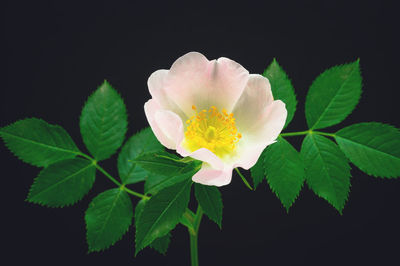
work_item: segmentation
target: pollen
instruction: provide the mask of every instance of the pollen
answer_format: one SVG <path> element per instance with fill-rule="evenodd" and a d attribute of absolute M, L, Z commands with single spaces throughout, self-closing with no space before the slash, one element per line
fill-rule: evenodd
<path fill-rule="evenodd" d="M 185 141 L 185 145 L 191 152 L 201 148 L 206 148 L 208 149 L 221 158 L 235 152 L 238 141 L 243 137 L 238 131 L 235 124 L 234 113 L 228 113 L 226 109 L 222 109 L 221 113 L 215 106 L 211 106 L 208 110 L 197 111 L 197 107 L 193 105 L 192 108 L 196 113 L 190 119 L 186 121 Z"/>

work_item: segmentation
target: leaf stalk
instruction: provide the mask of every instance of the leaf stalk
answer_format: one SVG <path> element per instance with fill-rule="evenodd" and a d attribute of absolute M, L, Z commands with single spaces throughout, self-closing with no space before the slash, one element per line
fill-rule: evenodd
<path fill-rule="evenodd" d="M 81 152 L 80 152 L 76 154 L 89 160 L 94 164 L 96 168 L 121 189 L 134 196 L 144 199 L 150 199 L 150 197 L 134 191 L 126 187 L 118 181 L 112 176 L 103 168 L 98 164 L 96 160 L 85 154 Z"/>

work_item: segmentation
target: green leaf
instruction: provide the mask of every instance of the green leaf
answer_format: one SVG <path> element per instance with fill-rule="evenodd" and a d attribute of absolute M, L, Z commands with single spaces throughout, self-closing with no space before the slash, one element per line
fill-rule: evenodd
<path fill-rule="evenodd" d="M 91 162 L 84 159 L 76 158 L 58 162 L 57 162 L 42 170 L 34 182 L 30 190 L 27 200 L 30 202 L 51 207 L 62 207 L 67 205 L 71 205 L 82 199 L 84 195 L 86 195 L 91 188 L 95 180 L 95 165 Z"/>
<path fill-rule="evenodd" d="M 135 208 L 135 214 L 134 212 L 135 222 L 135 227 L 137 227 L 137 224 L 140 217 L 144 209 L 144 207 L 146 203 L 149 200 L 145 199 L 141 199 L 137 204 Z"/>
<path fill-rule="evenodd" d="M 171 174 L 165 171 L 165 175 L 157 174 L 159 175 L 153 174 L 149 175 L 146 180 L 144 188 L 146 194 L 155 194 L 159 191 L 167 187 L 175 184 L 192 178 L 193 176 L 200 168 L 201 163 L 197 162 L 191 162 L 181 169 L 179 173 L 175 173 L 175 175 L 171 175 Z"/>
<path fill-rule="evenodd" d="M 136 159 L 140 155 L 147 152 L 155 152 L 163 150 L 163 147 L 158 141 L 150 128 L 146 128 L 141 131 L 130 138 L 124 145 L 119 154 L 118 161 L 118 167 L 119 175 L 121 179 L 124 184 L 131 184 L 139 182 L 145 180 L 149 173 L 141 167 L 135 164 L 132 160 Z"/>
<path fill-rule="evenodd" d="M 268 147 L 265 154 L 264 163 L 264 167 L 266 172 L 267 180 L 271 189 L 278 197 L 288 212 L 288 210 L 298 196 L 304 182 L 305 176 L 304 164 L 300 155 L 297 151 L 291 144 L 281 137 L 279 137 L 277 142 Z"/>
<path fill-rule="evenodd" d="M 390 125 L 374 122 L 368 123 L 361 123 L 349 126 L 340 130 L 335 134 L 335 138 L 341 149 L 349 159 L 353 163 L 359 168 L 367 174 L 379 177 L 400 177 L 400 133 L 398 129 Z"/>
<path fill-rule="evenodd" d="M 350 166 L 345 156 L 334 142 L 322 136 L 314 134 L 307 135 L 302 144 L 301 153 L 305 166 L 306 172 L 306 180 L 311 189 L 319 196 L 325 199 L 341 213 L 347 200 L 350 187 Z"/>
<path fill-rule="evenodd" d="M 262 154 L 260 156 L 257 162 L 250 170 L 253 181 L 254 189 L 256 189 L 258 185 L 262 183 L 262 182 L 265 178 L 265 170 L 263 165 L 264 163 L 265 154 L 266 150 L 264 150 Z"/>
<path fill-rule="evenodd" d="M 106 159 L 116 152 L 123 142 L 127 128 L 127 117 L 126 108 L 122 98 L 111 86 L 106 80 L 88 99 L 82 111 L 80 119 L 80 128 L 84 143 L 90 152 L 95 158 L 98 161 Z"/>
<path fill-rule="evenodd" d="M 222 211 L 223 207 L 221 194 L 217 187 L 213 186 L 206 186 L 201 184 L 195 183 L 195 196 L 199 204 L 203 210 L 205 214 L 221 228 L 222 218 Z"/>
<path fill-rule="evenodd" d="M 290 123 L 294 115 L 296 108 L 297 102 L 296 97 L 293 86 L 291 82 L 286 73 L 278 63 L 274 57 L 272 62 L 264 72 L 263 75 L 270 81 L 272 93 L 275 100 L 282 100 L 286 105 L 287 113 L 288 111 L 285 127 Z"/>
<path fill-rule="evenodd" d="M 357 104 L 361 95 L 362 81 L 359 65 L 359 60 L 351 63 L 332 67 L 324 72 L 314 80 L 307 94 L 305 106 L 305 111 L 307 123 L 310 129 L 320 129 L 337 124 L 344 120 L 353 110 Z"/>
<path fill-rule="evenodd" d="M 168 249 L 169 244 L 171 240 L 171 233 L 168 233 L 168 234 L 162 237 L 156 239 L 150 244 L 150 248 L 151 247 L 160 253 L 164 255 L 166 255 L 166 253 Z"/>
<path fill-rule="evenodd" d="M 109 247 L 122 238 L 123 235 L 127 232 L 132 221 L 133 211 L 132 203 L 127 193 L 119 188 L 115 188 L 103 192 L 94 198 L 90 204 L 85 214 L 85 218 L 87 230 L 87 240 L 89 247 L 89 252 L 103 250 Z"/>
<path fill-rule="evenodd" d="M 155 239 L 167 235 L 179 222 L 188 204 L 190 196 L 190 190 L 192 182 L 190 179 L 186 181 L 182 182 L 166 188 L 155 195 L 146 203 L 137 223 L 136 232 L 136 254 L 142 249 L 152 243 Z"/>
<path fill-rule="evenodd" d="M 157 238 L 150 244 L 150 248 L 151 247 L 160 253 L 164 255 L 166 254 L 170 241 L 171 235 L 170 231 L 168 234 L 162 237 L 158 238 Z M 136 228 L 140 217 L 143 212 L 145 205 L 148 200 L 143 199 L 138 202 L 138 203 L 135 209 L 135 224 Z"/>
<path fill-rule="evenodd" d="M 158 152 L 151 152 L 142 154 L 135 158 L 130 161 L 140 166 L 144 169 L 150 172 L 155 174 L 171 176 L 181 174 L 183 169 L 187 166 L 187 163 L 179 161 L 179 157 L 176 156 L 167 152 L 160 151 Z"/>
<path fill-rule="evenodd" d="M 9 150 L 24 162 L 40 167 L 44 166 L 45 167 L 55 162 L 75 157 L 79 151 L 72 139 L 64 129 L 59 126 L 49 124 L 40 119 L 34 118 L 29 118 L 27 119 L 21 120 L 0 129 L 0 135 L 4 141 Z"/>

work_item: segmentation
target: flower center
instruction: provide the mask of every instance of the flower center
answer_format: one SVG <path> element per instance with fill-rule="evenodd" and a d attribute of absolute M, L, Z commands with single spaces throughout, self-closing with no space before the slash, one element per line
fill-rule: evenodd
<path fill-rule="evenodd" d="M 192 109 L 197 113 L 186 121 L 187 127 L 185 133 L 185 140 L 184 144 L 186 148 L 192 151 L 202 148 L 207 148 L 219 157 L 223 157 L 234 152 L 236 147 L 236 144 L 242 136 L 237 131 L 235 124 L 235 119 L 233 113 L 228 114 L 224 108 L 220 113 L 215 106 L 211 106 L 208 110 L 203 110 L 198 113 L 196 106 L 192 106 Z"/>

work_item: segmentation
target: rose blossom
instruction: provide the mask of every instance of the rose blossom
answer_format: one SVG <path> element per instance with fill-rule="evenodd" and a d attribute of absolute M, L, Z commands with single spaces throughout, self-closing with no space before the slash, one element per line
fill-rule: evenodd
<path fill-rule="evenodd" d="M 256 163 L 263 150 L 269 145 L 275 142 L 285 123 L 287 115 L 287 111 L 283 102 L 279 100 L 274 100 L 268 79 L 258 74 L 251 74 L 239 64 L 232 60 L 222 57 L 216 60 L 209 61 L 206 57 L 197 52 L 189 52 L 175 61 L 169 70 L 157 70 L 148 78 L 148 86 L 152 99 L 146 102 L 144 107 L 146 116 L 153 131 L 159 142 L 169 149 L 175 150 L 183 157 L 189 156 L 203 162 L 201 169 L 193 176 L 192 181 L 206 185 L 223 186 L 231 182 L 233 168 L 238 167 L 249 169 Z"/>

